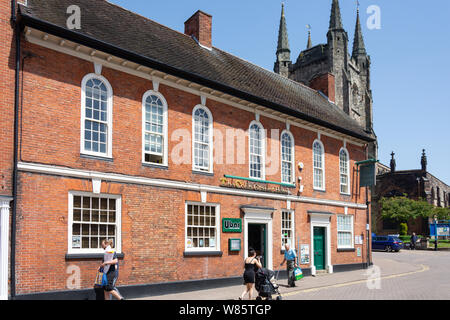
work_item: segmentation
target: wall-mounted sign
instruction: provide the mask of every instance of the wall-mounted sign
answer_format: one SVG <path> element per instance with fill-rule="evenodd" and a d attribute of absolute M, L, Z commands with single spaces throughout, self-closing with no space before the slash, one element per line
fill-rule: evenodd
<path fill-rule="evenodd" d="M 300 264 L 305 265 L 310 264 L 310 252 L 309 245 L 307 244 L 303 244 L 305 245 L 301 245 L 300 250 Z"/>
<path fill-rule="evenodd" d="M 361 249 L 359 246 L 357 249 L 357 257 L 361 257 Z"/>
<path fill-rule="evenodd" d="M 288 185 L 284 185 L 271 182 L 267 181 L 252 181 L 251 179 L 241 178 L 242 179 L 236 178 L 225 177 L 220 179 L 220 186 L 230 188 L 247 190 L 283 194 L 290 194 L 290 191 Z M 293 184 L 291 188 L 296 188 Z"/>
<path fill-rule="evenodd" d="M 224 218 L 222 221 L 222 231 L 225 233 L 241 233 L 242 231 L 242 219 L 234 219 Z"/>
<path fill-rule="evenodd" d="M 241 251 L 241 239 L 229 239 L 229 251 Z"/>

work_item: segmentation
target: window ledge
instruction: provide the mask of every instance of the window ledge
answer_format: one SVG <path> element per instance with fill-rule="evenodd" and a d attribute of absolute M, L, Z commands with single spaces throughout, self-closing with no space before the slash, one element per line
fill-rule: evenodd
<path fill-rule="evenodd" d="M 98 160 L 112 162 L 115 160 L 111 157 L 104 156 L 100 156 L 85 154 L 81 153 L 80 156 L 82 158 L 93 160 Z"/>
<path fill-rule="evenodd" d="M 326 193 L 326 189 L 319 189 L 313 188 L 313 191 L 317 192 Z"/>
<path fill-rule="evenodd" d="M 105 254 L 99 253 L 66 253 L 65 258 L 66 262 L 68 260 L 77 260 L 92 259 L 99 260 L 103 259 L 104 255 Z M 125 255 L 123 254 L 125 253 L 117 253 L 117 257 L 120 259 L 123 259 Z"/>
<path fill-rule="evenodd" d="M 221 251 L 184 251 L 184 255 L 185 257 L 194 256 L 217 256 L 221 257 L 223 254 L 223 252 Z"/>
<path fill-rule="evenodd" d="M 167 170 L 170 168 L 166 165 L 161 165 L 149 163 L 144 163 L 143 161 L 142 166 L 144 166 L 145 167 L 159 169 L 163 170 Z"/>
<path fill-rule="evenodd" d="M 195 170 L 192 170 L 192 173 L 195 174 L 209 176 L 213 177 L 214 175 L 214 173 L 212 172 L 207 172 Z"/>
<path fill-rule="evenodd" d="M 357 250 L 354 248 L 339 248 L 338 247 L 337 252 L 354 252 Z"/>

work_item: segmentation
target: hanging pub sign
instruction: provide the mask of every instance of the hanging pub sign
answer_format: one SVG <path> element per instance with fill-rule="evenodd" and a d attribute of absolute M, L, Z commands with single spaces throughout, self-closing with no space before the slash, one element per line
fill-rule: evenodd
<path fill-rule="evenodd" d="M 225 175 L 225 177 L 220 179 L 220 186 L 223 187 L 238 189 L 253 191 L 267 192 L 271 193 L 284 194 L 290 194 L 290 188 L 296 188 L 295 184 L 287 184 L 261 180 L 263 181 L 241 177 L 237 177 Z"/>
<path fill-rule="evenodd" d="M 234 219 L 224 218 L 222 221 L 222 231 L 225 233 L 241 233 L 242 231 L 242 219 Z"/>
<path fill-rule="evenodd" d="M 359 168 L 360 187 L 368 187 L 375 186 L 376 182 L 376 163 L 379 161 L 374 159 L 370 159 L 364 161 L 356 162 Z"/>

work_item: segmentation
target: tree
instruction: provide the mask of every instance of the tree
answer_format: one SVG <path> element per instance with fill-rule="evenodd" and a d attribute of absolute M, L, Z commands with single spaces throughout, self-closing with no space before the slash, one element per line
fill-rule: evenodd
<path fill-rule="evenodd" d="M 388 198 L 383 197 L 380 202 L 381 204 L 381 213 L 383 219 L 389 219 L 393 220 L 397 222 L 406 223 L 411 220 L 414 220 L 420 217 L 425 218 L 433 216 L 435 211 L 433 206 L 427 202 L 423 200 L 414 200 L 410 199 L 405 195 L 401 196 Z"/>
<path fill-rule="evenodd" d="M 438 220 L 450 220 L 450 208 L 436 207 L 433 210 L 433 212 L 432 217 L 436 216 Z"/>

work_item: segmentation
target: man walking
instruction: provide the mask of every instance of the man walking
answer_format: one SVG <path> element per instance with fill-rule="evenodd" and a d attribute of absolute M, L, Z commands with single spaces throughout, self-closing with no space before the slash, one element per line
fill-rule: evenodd
<path fill-rule="evenodd" d="M 297 256 L 295 250 L 291 249 L 289 244 L 286 244 L 285 247 L 284 259 L 282 263 L 279 265 L 282 266 L 286 261 L 287 263 L 287 267 L 288 283 L 288 287 L 295 287 L 295 281 L 294 268 L 298 266 L 295 262 L 295 260 Z"/>
<path fill-rule="evenodd" d="M 410 250 L 415 250 L 416 248 L 417 237 L 415 233 L 413 233 L 410 240 Z"/>

